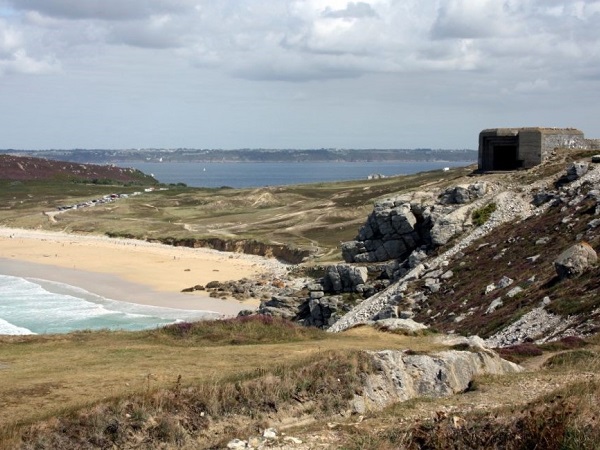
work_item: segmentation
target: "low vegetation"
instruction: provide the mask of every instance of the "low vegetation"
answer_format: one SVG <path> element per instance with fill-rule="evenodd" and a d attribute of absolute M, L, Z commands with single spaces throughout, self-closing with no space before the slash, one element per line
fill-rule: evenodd
<path fill-rule="evenodd" d="M 165 445 L 178 448 L 224 448 L 233 432 L 240 435 L 258 432 L 267 419 L 293 414 L 300 416 L 309 414 L 314 418 L 337 414 L 347 409 L 354 393 L 361 390 L 361 376 L 373 370 L 364 354 L 353 352 L 325 352 L 289 365 L 235 375 L 218 383 L 206 382 L 184 387 L 179 376 L 171 388 L 154 390 L 149 387 L 146 392 L 97 404 L 83 411 L 73 411 L 59 417 L 42 427 L 34 426 L 26 429 L 23 435 L 23 448 L 39 449 L 117 448 L 134 448 L 141 443 L 147 448 L 159 448 Z"/>
<path fill-rule="evenodd" d="M 402 405 L 396 405 L 348 429 L 340 448 L 351 449 L 463 449 L 497 449 L 526 450 L 531 449 L 558 450 L 565 449 L 596 450 L 600 441 L 599 410 L 600 390 L 600 379 L 597 375 L 600 365 L 600 358 L 596 351 L 584 350 L 575 350 L 552 355 L 539 372 L 526 372 L 506 379 L 486 377 L 477 381 L 478 388 L 452 400 L 452 409 L 447 408 L 449 401 L 420 400 Z M 555 387 L 524 403 L 522 398 L 529 394 L 520 388 L 525 385 L 538 389 L 542 384 L 538 378 L 547 378 Z M 492 407 L 489 403 L 490 399 L 503 401 L 511 406 Z M 424 415 L 429 417 L 424 420 L 413 420 Z"/>
<path fill-rule="evenodd" d="M 84 440 L 90 448 L 102 448 L 111 438 L 126 439 L 136 435 L 157 443 L 171 442 L 172 430 L 185 429 L 186 441 L 201 438 L 200 424 L 208 418 L 213 422 L 235 415 L 245 416 L 240 423 L 258 426 L 267 418 L 287 417 L 302 413 L 313 415 L 333 413 L 344 406 L 350 391 L 356 387 L 355 377 L 365 368 L 357 350 L 401 349 L 409 347 L 421 352 L 438 348 L 431 338 L 425 337 L 413 338 L 378 332 L 370 328 L 357 329 L 338 335 L 301 327 L 279 319 L 241 317 L 235 319 L 194 324 L 178 324 L 162 329 L 137 332 L 80 332 L 64 335 L 0 336 L 0 404 L 0 441 L 2 449 L 14 449 L 24 436 L 24 448 L 85 448 Z M 218 439 L 233 438 L 238 428 L 237 421 L 219 428 Z M 261 400 L 254 415 L 245 415 Z M 163 432 L 164 438 L 151 437 Z"/>
<path fill-rule="evenodd" d="M 54 221 L 40 213 L 55 210 L 62 205 L 79 203 L 113 193 L 131 193 L 141 188 L 123 186 L 58 182 L 54 181 L 0 181 L 0 225 L 130 237 L 146 240 L 220 246 L 226 249 L 229 241 L 237 251 L 260 252 L 265 250 L 261 244 L 286 247 L 311 254 L 315 263 L 340 259 L 339 242 L 354 238 L 369 212 L 375 199 L 405 190 L 433 184 L 444 186 L 472 171 L 472 167 L 429 172 L 381 179 L 246 189 L 225 189 L 189 188 L 179 185 L 168 186 L 167 190 L 148 192 L 107 205 L 68 211 L 54 216 Z M 292 259 L 299 253 L 291 251 Z M 285 259 L 285 252 L 281 251 L 281 257 Z"/>
<path fill-rule="evenodd" d="M 484 223 L 488 221 L 491 215 L 496 209 L 496 203 L 491 203 L 487 205 L 472 212 L 472 216 L 473 224 L 476 226 L 480 226 L 484 224 Z"/>

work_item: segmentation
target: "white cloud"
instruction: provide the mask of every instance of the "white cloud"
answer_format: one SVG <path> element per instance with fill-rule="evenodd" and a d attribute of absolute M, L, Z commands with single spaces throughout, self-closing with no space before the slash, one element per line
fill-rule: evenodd
<path fill-rule="evenodd" d="M 377 16 L 377 14 L 370 4 L 363 2 L 349 2 L 344 9 L 340 9 L 334 10 L 330 7 L 326 7 L 322 14 L 323 17 L 331 18 L 352 19 L 368 18 Z"/>
<path fill-rule="evenodd" d="M 597 104 L 600 78 L 600 0 L 173 0 L 0 0 L 0 75 L 12 74 L 9 81 L 22 80 L 15 75 L 44 73 L 61 70 L 56 77 L 46 77 L 58 85 L 79 80 L 82 94 L 90 90 L 89 102 L 105 101 L 105 110 L 110 111 L 113 103 L 132 101 L 132 115 L 157 108 L 179 110 L 173 97 L 200 109 L 207 105 L 206 119 L 218 124 L 211 111 L 221 111 L 220 120 L 228 120 L 228 106 L 242 97 L 249 109 L 237 118 L 252 116 L 252 124 L 259 128 L 262 121 L 254 117 L 252 106 L 289 101 L 301 90 L 304 105 L 318 104 L 306 114 L 317 117 L 322 108 L 329 116 L 356 120 L 348 115 L 370 110 L 372 130 L 396 126 L 388 119 L 409 110 L 411 127 L 431 117 L 452 116 L 458 124 L 454 107 L 477 123 L 487 112 L 490 116 L 527 118 L 527 114 L 555 114 L 556 108 L 543 108 L 562 97 L 574 104 Z M 536 94 L 537 109 L 532 113 L 531 95 Z M 369 135 L 370 129 L 355 129 L 352 133 Z M 110 112 L 98 119 L 90 112 L 91 121 L 110 117 Z M 187 113 L 194 117 L 196 110 L 190 106 Z M 22 92 L 28 92 L 27 81 L 23 81 Z M 378 116 L 380 107 L 386 111 L 386 117 Z M 277 112 L 270 119 L 282 120 Z"/>
<path fill-rule="evenodd" d="M 182 12 L 193 7 L 193 2 L 188 0 L 67 0 L 7 0 L 16 10 L 35 11 L 44 16 L 77 20 L 127 20 L 143 18 L 158 14 Z"/>
<path fill-rule="evenodd" d="M 59 69 L 59 64 L 49 56 L 41 58 L 36 58 L 29 55 L 26 49 L 22 33 L 17 29 L 6 22 L 6 20 L 0 18 L 0 75 L 5 74 L 40 74 L 53 72 Z"/>

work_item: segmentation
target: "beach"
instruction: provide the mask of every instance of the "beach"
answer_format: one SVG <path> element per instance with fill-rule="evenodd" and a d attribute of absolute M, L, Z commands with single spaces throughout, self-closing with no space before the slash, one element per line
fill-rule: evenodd
<path fill-rule="evenodd" d="M 129 239 L 115 239 L 102 236 L 72 234 L 60 232 L 6 228 L 0 227 L 0 274 L 58 282 L 78 287 L 97 295 L 114 300 L 145 305 L 189 310 L 208 311 L 224 315 L 234 315 L 242 309 L 254 309 L 257 305 L 256 299 L 242 302 L 232 299 L 227 300 L 212 298 L 205 292 L 181 293 L 182 289 L 197 285 L 205 285 L 211 281 L 225 281 L 256 277 L 266 273 L 272 273 L 274 277 L 286 271 L 286 266 L 275 260 L 251 255 L 221 252 L 213 250 L 175 247 Z"/>

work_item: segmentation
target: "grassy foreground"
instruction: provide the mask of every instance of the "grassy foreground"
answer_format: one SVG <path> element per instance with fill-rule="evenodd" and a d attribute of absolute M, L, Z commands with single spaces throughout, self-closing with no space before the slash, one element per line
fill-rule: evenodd
<path fill-rule="evenodd" d="M 597 449 L 600 438 L 600 338 L 572 339 L 542 346 L 530 344 L 505 351 L 506 356 L 521 362 L 528 370 L 522 373 L 478 377 L 466 393 L 443 399 L 416 399 L 391 406 L 382 411 L 370 411 L 364 416 L 343 416 L 354 394 L 361 392 L 363 376 L 375 369 L 359 350 L 406 349 L 421 353 L 439 349 L 432 336 L 409 337 L 362 327 L 337 335 L 298 327 L 286 321 L 263 317 L 247 317 L 214 322 L 176 325 L 162 329 L 132 333 L 115 332 L 77 333 L 62 336 L 4 337 L 0 342 L 0 368 L 3 382 L 0 386 L 0 449 L 162 448 L 171 449 L 224 448 L 230 439 L 261 435 L 263 429 L 274 426 L 292 436 L 298 436 L 312 448 L 378 449 Z"/>
<path fill-rule="evenodd" d="M 120 403 L 120 414 L 133 414 L 123 404 L 146 404 L 156 393 L 160 407 L 162 395 L 171 396 L 173 389 L 190 389 L 185 398 L 198 400 L 208 415 L 221 417 L 237 411 L 245 404 L 239 396 L 220 392 L 232 389 L 231 384 L 266 374 L 292 375 L 287 389 L 280 381 L 277 388 L 285 398 L 303 391 L 295 386 L 309 375 L 327 380 L 328 366 L 332 370 L 358 350 L 410 347 L 416 351 L 435 349 L 430 338 L 417 339 L 361 328 L 336 336 L 314 329 L 303 328 L 279 319 L 258 317 L 175 325 L 166 328 L 143 332 L 82 332 L 65 335 L 0 337 L 0 415 L 2 448 L 14 448 L 23 433 L 31 437 L 30 425 L 50 420 L 49 428 L 55 417 L 61 417 L 68 422 L 82 410 L 87 414 L 92 410 L 104 411 Z M 273 387 L 262 390 L 253 389 L 255 401 L 273 396 Z M 91 424 L 76 426 L 71 423 L 65 428 L 93 430 Z M 318 370 L 301 370 L 311 364 L 324 365 Z M 160 411 L 146 411 L 145 416 L 157 417 Z M 162 389 L 171 389 L 170 393 L 158 394 Z M 57 448 L 53 443 L 39 448 Z"/>

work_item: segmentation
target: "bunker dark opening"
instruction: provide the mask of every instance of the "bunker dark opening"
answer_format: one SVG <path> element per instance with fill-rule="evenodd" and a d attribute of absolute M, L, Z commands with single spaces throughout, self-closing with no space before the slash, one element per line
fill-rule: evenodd
<path fill-rule="evenodd" d="M 517 153 L 517 145 L 497 145 L 493 147 L 493 170 L 513 170 L 518 168 Z"/>
<path fill-rule="evenodd" d="M 483 141 L 483 165 L 484 170 L 514 170 L 520 167 L 521 163 L 518 159 L 518 136 L 498 136 L 494 137 L 486 137 Z"/>

